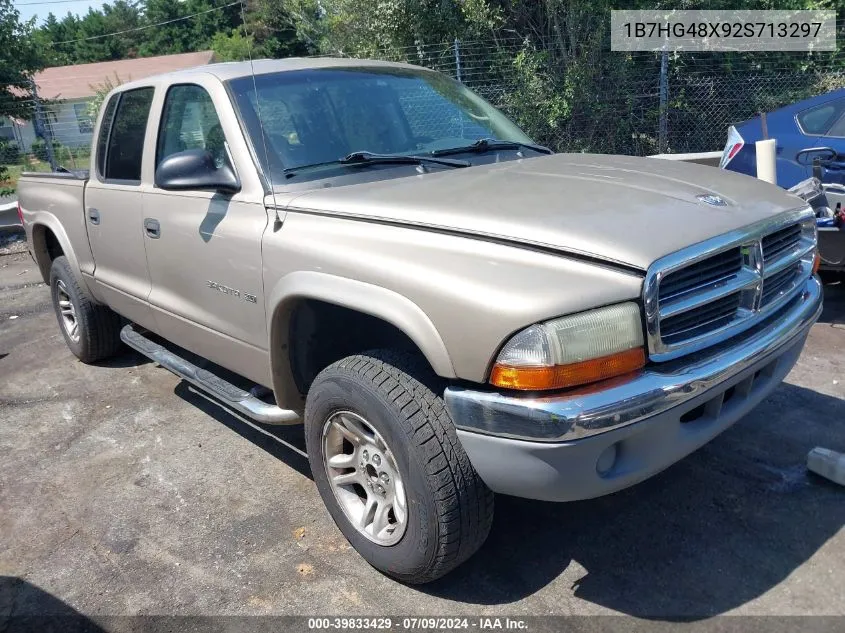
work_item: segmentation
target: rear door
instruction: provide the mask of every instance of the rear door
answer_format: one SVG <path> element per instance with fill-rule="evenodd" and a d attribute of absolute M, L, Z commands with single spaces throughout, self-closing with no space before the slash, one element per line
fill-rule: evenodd
<path fill-rule="evenodd" d="M 146 327 L 152 327 L 153 322 L 147 299 L 151 288 L 142 229 L 143 213 L 143 188 L 141 175 L 146 133 L 155 90 L 152 86 L 115 93 L 105 106 L 95 149 L 94 169 L 85 191 L 85 216 L 90 244 L 95 261 L 94 278 L 102 296 L 112 308 L 127 318 Z"/>
<path fill-rule="evenodd" d="M 203 150 L 210 153 L 218 167 L 225 162 L 239 175 L 243 188 L 235 194 L 204 190 L 167 191 L 154 187 L 145 193 L 145 220 L 156 227 L 155 233 L 147 232 L 144 237 L 151 282 L 150 302 L 159 332 L 166 338 L 225 367 L 263 384 L 268 384 L 269 364 L 262 269 L 261 242 L 268 220 L 263 191 L 226 91 L 219 81 L 209 76 L 197 75 L 188 83 L 171 85 L 166 90 L 156 118 L 159 122 L 154 167 L 167 157 L 185 150 Z"/>

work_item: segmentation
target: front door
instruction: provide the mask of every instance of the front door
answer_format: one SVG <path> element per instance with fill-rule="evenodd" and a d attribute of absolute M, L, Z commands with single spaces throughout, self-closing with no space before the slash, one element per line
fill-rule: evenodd
<path fill-rule="evenodd" d="M 262 196 L 249 195 L 244 191 L 234 194 L 198 190 L 169 191 L 153 188 L 144 195 L 145 222 L 156 229 L 145 233 L 146 251 L 151 283 L 149 299 L 159 331 L 164 337 L 223 366 L 264 384 L 268 383 L 267 333 L 262 282 L 261 238 L 268 222 Z M 237 169 L 226 139 L 238 133 L 233 113 L 228 112 L 226 133 L 209 91 L 194 83 L 174 85 L 168 89 L 162 106 L 155 161 L 156 168 L 164 158 L 181 151 L 198 149 L 208 151 L 219 166 L 225 162 Z M 231 109 L 222 93 L 221 106 Z M 241 171 L 254 167 L 246 164 Z"/>
<path fill-rule="evenodd" d="M 94 278 L 100 293 L 110 306 L 125 317 L 146 327 L 152 327 L 152 315 L 147 300 L 151 288 L 142 229 L 144 199 L 141 178 L 143 151 L 148 120 L 154 95 L 154 87 L 145 87 L 114 94 L 105 108 L 95 149 L 95 168 L 86 187 L 85 200 L 85 211 L 89 240 L 95 262 Z"/>

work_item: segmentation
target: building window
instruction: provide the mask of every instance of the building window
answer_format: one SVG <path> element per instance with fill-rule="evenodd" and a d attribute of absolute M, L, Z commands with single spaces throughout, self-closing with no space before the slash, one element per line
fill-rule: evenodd
<path fill-rule="evenodd" d="M 12 123 L 9 119 L 5 118 L 0 118 L 0 139 L 8 141 L 16 139 L 14 128 Z"/>
<path fill-rule="evenodd" d="M 83 134 L 91 134 L 93 131 L 93 122 L 88 112 L 88 103 L 75 103 L 73 106 L 78 126 L 79 132 Z"/>

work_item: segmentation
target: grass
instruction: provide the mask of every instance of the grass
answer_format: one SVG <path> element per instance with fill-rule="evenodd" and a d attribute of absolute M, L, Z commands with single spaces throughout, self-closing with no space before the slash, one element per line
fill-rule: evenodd
<path fill-rule="evenodd" d="M 15 189 L 22 172 L 26 171 L 43 172 L 50 172 L 51 168 L 48 162 L 40 160 L 33 155 L 22 156 L 22 163 L 9 165 L 5 165 L 6 176 L 0 183 L 0 189 Z M 90 162 L 90 148 L 72 149 L 61 145 L 56 150 L 55 154 L 56 160 L 59 164 L 70 169 L 88 169 Z"/>
<path fill-rule="evenodd" d="M 14 190 L 23 171 L 51 172 L 50 164 L 33 158 L 26 165 L 22 164 L 8 165 L 5 166 L 6 172 L 6 177 L 0 183 L 0 189 L 9 189 Z"/>

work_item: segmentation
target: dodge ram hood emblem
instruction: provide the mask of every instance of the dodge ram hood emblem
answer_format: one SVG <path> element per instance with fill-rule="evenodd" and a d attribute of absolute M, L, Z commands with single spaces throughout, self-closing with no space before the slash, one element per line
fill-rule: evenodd
<path fill-rule="evenodd" d="M 724 199 L 717 195 L 711 194 L 705 194 L 696 196 L 698 200 L 712 206 L 721 206 L 719 207 L 727 206 L 727 203 Z"/>

